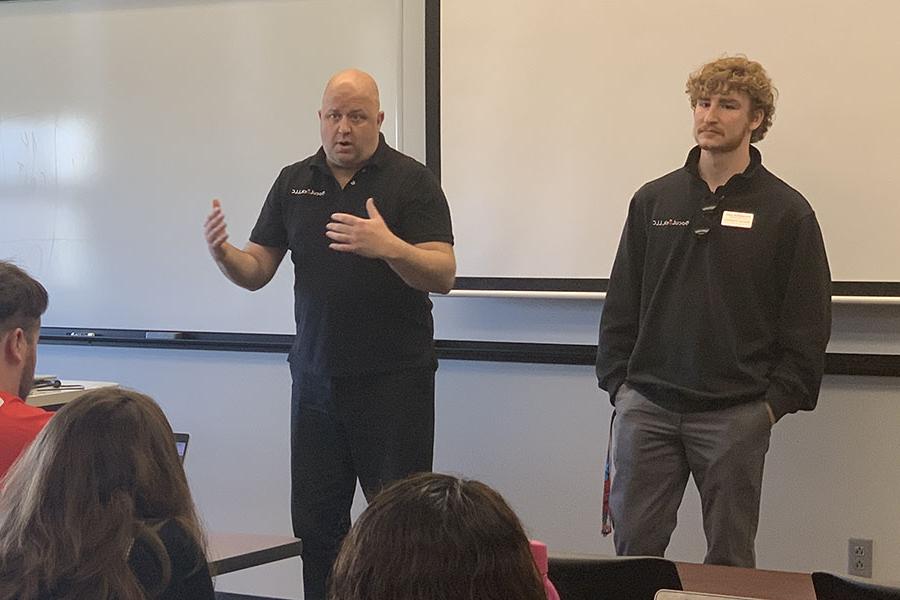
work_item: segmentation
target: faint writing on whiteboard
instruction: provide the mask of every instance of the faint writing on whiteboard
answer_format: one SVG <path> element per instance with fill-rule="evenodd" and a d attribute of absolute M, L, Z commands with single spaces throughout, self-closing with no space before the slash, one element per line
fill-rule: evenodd
<path fill-rule="evenodd" d="M 0 117 L 0 188 L 41 188 L 73 185 L 81 183 L 93 176 L 97 168 L 96 159 L 96 139 L 95 127 L 86 119 L 74 117 L 30 116 L 26 117 Z"/>

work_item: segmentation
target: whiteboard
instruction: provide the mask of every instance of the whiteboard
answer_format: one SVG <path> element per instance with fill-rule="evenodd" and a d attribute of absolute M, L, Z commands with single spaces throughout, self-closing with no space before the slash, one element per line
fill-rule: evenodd
<path fill-rule="evenodd" d="M 281 168 L 314 153 L 320 145 L 317 115 L 324 84 L 333 72 L 351 65 L 369 71 L 379 82 L 385 119 L 383 130 L 389 143 L 421 159 L 424 152 L 424 2 L 409 0 L 47 0 L 39 2 L 1 2 L 0 10 L 0 257 L 22 265 L 48 288 L 51 303 L 43 321 L 44 326 L 275 333 L 293 333 L 291 263 L 286 259 L 273 282 L 255 294 L 236 287 L 222 276 L 208 254 L 201 229 L 213 196 L 222 199 L 233 244 L 244 245 L 270 187 Z"/>
<path fill-rule="evenodd" d="M 692 145 L 690 104 L 684 91 L 688 73 L 723 54 L 741 53 L 764 64 L 780 93 L 773 127 L 759 145 L 765 166 L 805 195 L 816 210 L 824 235 L 834 281 L 900 281 L 900 202 L 895 198 L 900 182 L 900 68 L 899 3 L 894 0 L 862 0 L 853 3 L 804 0 L 761 0 L 751 3 L 711 3 L 699 0 L 568 0 L 562 3 L 539 0 L 455 0 L 441 3 L 441 98 L 442 180 L 453 210 L 459 276 L 477 277 L 608 278 L 631 196 L 642 184 L 680 167 Z"/>

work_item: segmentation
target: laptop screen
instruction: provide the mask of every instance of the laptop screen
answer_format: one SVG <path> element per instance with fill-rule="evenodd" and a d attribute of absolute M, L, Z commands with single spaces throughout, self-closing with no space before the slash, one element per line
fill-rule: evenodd
<path fill-rule="evenodd" d="M 174 433 L 176 448 L 179 458 L 182 464 L 184 463 L 189 437 L 189 433 Z"/>

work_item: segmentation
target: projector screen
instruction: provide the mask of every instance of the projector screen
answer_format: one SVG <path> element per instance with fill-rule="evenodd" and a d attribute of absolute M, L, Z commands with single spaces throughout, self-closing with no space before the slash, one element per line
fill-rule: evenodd
<path fill-rule="evenodd" d="M 900 109 L 900 36 L 896 34 L 900 4 L 891 0 L 867 0 L 857 3 L 763 0 L 751 3 L 710 3 L 697 0 L 573 0 L 564 4 L 534 0 L 452 0 L 441 4 L 441 99 L 442 179 L 453 210 L 460 277 L 608 278 L 631 196 L 642 184 L 680 167 L 693 144 L 691 111 L 684 89 L 689 72 L 722 55 L 740 53 L 763 63 L 780 92 L 773 127 L 759 146 L 765 166 L 804 194 L 818 213 L 835 281 L 900 282 L 899 203 L 894 195 L 900 183 Z"/>
<path fill-rule="evenodd" d="M 270 333 L 293 333 L 292 272 L 288 259 L 268 287 L 252 294 L 226 281 L 207 253 L 202 227 L 213 197 L 221 199 L 233 244 L 244 245 L 271 184 L 282 168 L 315 152 L 320 144 L 317 114 L 325 82 L 333 72 L 353 65 L 368 71 L 379 81 L 385 120 L 383 131 L 389 143 L 422 160 L 424 155 L 424 1 L 404 0 L 47 0 L 0 3 L 0 199 L 0 258 L 15 260 L 45 284 L 51 296 L 44 326 Z"/>

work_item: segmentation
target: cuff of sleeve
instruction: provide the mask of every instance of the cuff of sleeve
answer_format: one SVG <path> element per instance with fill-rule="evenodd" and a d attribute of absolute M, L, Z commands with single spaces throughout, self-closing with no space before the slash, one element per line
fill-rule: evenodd
<path fill-rule="evenodd" d="M 609 394 L 610 403 L 614 406 L 615 404 L 615 398 L 618 391 L 621 386 L 625 381 L 625 377 L 618 377 L 616 378 L 611 378 L 608 382 L 607 390 Z"/>
<path fill-rule="evenodd" d="M 795 401 L 785 395 L 780 393 L 772 387 L 770 387 L 764 399 L 771 408 L 776 422 L 781 420 L 784 415 L 790 413 L 796 412 L 800 409 Z"/>

